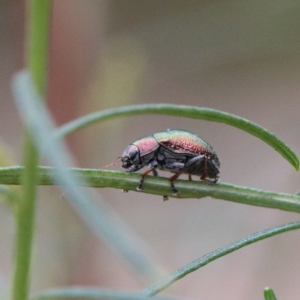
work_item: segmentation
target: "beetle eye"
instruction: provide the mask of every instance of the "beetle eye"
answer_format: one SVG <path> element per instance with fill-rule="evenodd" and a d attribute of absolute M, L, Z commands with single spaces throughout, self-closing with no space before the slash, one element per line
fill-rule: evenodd
<path fill-rule="evenodd" d="M 122 157 L 121 159 L 122 163 L 122 167 L 125 168 L 127 168 L 132 165 L 129 161 L 129 157 L 125 156 L 127 157 Z"/>

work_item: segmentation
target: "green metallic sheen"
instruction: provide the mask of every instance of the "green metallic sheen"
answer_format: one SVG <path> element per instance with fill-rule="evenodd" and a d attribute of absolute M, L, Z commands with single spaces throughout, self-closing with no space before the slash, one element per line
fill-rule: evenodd
<path fill-rule="evenodd" d="M 213 148 L 205 141 L 194 134 L 183 130 L 169 130 L 162 132 L 154 133 L 153 136 L 157 141 L 157 142 L 176 153 L 194 154 L 213 154 L 214 152 Z"/>

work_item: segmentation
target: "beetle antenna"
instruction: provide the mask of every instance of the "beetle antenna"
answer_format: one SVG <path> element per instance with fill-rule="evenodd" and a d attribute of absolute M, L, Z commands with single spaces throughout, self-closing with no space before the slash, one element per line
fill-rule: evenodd
<path fill-rule="evenodd" d="M 117 157 L 113 163 L 114 167 L 116 165 L 114 164 L 121 162 L 122 158 L 123 157 Z"/>
<path fill-rule="evenodd" d="M 113 165 L 116 165 L 114 163 L 110 163 L 110 164 L 104 166 L 98 169 L 105 169 Z"/>
<path fill-rule="evenodd" d="M 99 169 L 104 169 L 110 167 L 111 166 L 115 166 L 115 164 L 120 162 L 122 158 L 123 157 L 119 157 L 115 159 L 114 162 L 104 166 Z"/>

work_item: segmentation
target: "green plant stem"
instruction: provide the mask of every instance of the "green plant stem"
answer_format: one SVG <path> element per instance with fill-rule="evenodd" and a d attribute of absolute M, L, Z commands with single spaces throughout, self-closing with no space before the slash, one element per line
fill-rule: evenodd
<path fill-rule="evenodd" d="M 44 98 L 46 90 L 47 77 L 48 55 L 49 27 L 50 23 L 52 0 L 28 0 L 28 19 L 27 42 L 28 51 L 26 61 L 27 59 L 27 67 L 29 71 L 36 90 L 39 95 Z"/>
<path fill-rule="evenodd" d="M 143 192 L 162 196 L 165 195 L 178 199 L 195 198 L 202 198 L 208 196 L 217 199 L 221 199 L 234 202 L 257 206 L 272 208 L 300 213 L 300 196 L 290 194 L 278 193 L 231 185 L 224 183 L 219 183 L 215 185 L 205 183 L 205 182 L 182 180 L 176 180 L 175 185 L 180 191 L 180 197 L 173 196 L 171 192 L 169 180 L 161 177 L 147 176 L 144 183 L 144 190 Z M 80 178 L 90 187 L 103 188 L 107 187 L 135 191 L 141 175 L 137 173 L 128 173 L 116 171 L 71 168 L 70 171 Z M 19 185 L 21 177 L 24 171 L 23 167 L 6 167 L 0 169 L 0 184 L 13 185 Z M 39 167 L 38 172 L 38 185 L 54 185 L 54 168 L 50 167 Z"/>
<path fill-rule="evenodd" d="M 39 155 L 33 143 L 29 133 L 26 132 L 24 146 L 24 171 L 22 175 L 22 193 L 20 201 L 16 209 L 16 229 L 15 252 L 15 265 L 13 277 L 12 296 L 13 300 L 21 300 L 28 299 L 30 276 L 30 266 L 34 227 L 35 213 L 35 206 L 37 182 Z M 40 96 L 44 98 L 45 94 L 47 75 L 48 42 L 49 32 L 49 25 L 51 6 L 51 0 L 30 0 L 28 3 L 28 17 L 27 40 L 27 50 L 26 63 L 29 71 L 33 79 L 34 86 Z"/>
<path fill-rule="evenodd" d="M 24 145 L 25 153 L 24 162 L 25 166 L 24 173 L 22 177 L 22 185 L 23 187 L 21 200 L 18 204 L 16 210 L 16 237 L 15 248 L 16 252 L 15 257 L 15 265 L 13 281 L 13 299 L 15 300 L 28 299 L 29 275 L 33 235 L 35 214 L 36 182 L 37 184 L 37 170 L 36 166 L 38 162 L 38 155 L 29 137 L 27 137 Z"/>

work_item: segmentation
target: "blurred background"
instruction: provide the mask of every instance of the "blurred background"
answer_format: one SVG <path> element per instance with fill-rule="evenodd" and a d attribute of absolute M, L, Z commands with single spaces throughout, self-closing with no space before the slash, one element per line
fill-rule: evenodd
<path fill-rule="evenodd" d="M 300 156 L 299 123 L 300 100 L 300 2 L 293 0 L 280 1 L 186 0 L 144 0 L 106 0 L 54 0 L 50 51 L 48 105 L 58 126 L 88 113 L 108 108 L 131 104 L 162 103 L 184 104 L 217 109 L 244 117 L 268 129 L 284 141 Z M 298 215 L 277 210 L 247 206 L 208 198 L 162 201 L 161 197 L 132 192 L 125 194 L 113 189 L 104 189 L 95 191 L 105 202 L 115 221 L 123 226 L 145 245 L 139 249 L 160 267 L 162 274 L 167 274 L 209 252 L 245 236 L 264 229 L 299 219 Z M 106 121 L 74 134 L 67 139 L 69 148 L 81 168 L 99 168 L 114 161 L 130 142 L 154 132 L 170 128 L 190 130 L 208 141 L 215 148 L 221 162 L 221 181 L 238 185 L 279 192 L 294 193 L 300 189 L 299 174 L 276 152 L 261 141 L 237 129 L 216 123 L 165 116 L 143 115 Z M 103 288 L 131 291 L 139 291 L 159 278 L 148 282 L 104 242 L 95 237 L 81 220 L 61 197 L 62 192 L 53 187 L 41 187 L 39 191 L 36 232 L 32 270 L 32 291 L 68 285 L 91 285 Z M 279 299 L 299 299 L 300 233 L 295 231 L 274 237 L 247 247 L 218 260 L 178 281 L 164 293 L 196 299 L 262 299 L 264 287 L 271 286 Z M 22 163 L 22 126 L 13 103 L 10 86 L 13 74 L 24 67 L 25 2 L 20 0 L 0 0 L 0 126 L 2 143 L 8 147 L 17 164 Z M 0 296 L 8 293 L 12 273 L 14 224 L 10 208 L 2 204 L 0 212 Z"/>

